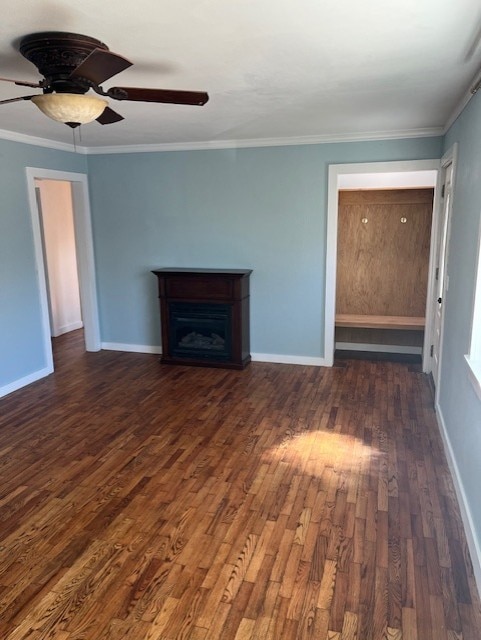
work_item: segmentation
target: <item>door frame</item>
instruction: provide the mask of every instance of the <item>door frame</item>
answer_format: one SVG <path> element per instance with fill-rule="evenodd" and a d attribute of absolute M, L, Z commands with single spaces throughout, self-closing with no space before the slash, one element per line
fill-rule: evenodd
<path fill-rule="evenodd" d="M 420 171 L 437 171 L 437 179 L 434 191 L 433 216 L 431 234 L 428 283 L 426 301 L 426 323 L 424 335 L 423 358 L 423 371 L 428 373 L 431 369 L 431 358 L 429 354 L 433 316 L 433 307 L 432 303 L 434 287 L 435 263 L 435 249 L 434 238 L 440 203 L 440 186 L 441 162 L 438 158 L 429 160 L 416 160 L 329 165 L 328 184 L 328 196 L 326 246 L 326 282 L 325 291 L 324 358 L 326 366 L 332 366 L 334 361 L 335 339 L 335 316 L 336 292 L 338 216 L 339 182 L 342 175 L 396 173 L 410 173 Z"/>
<path fill-rule="evenodd" d="M 451 177 L 451 195 L 448 208 L 446 212 L 447 218 L 447 226 L 445 250 L 444 270 L 442 298 L 439 333 L 437 377 L 433 380 L 435 392 L 435 405 L 439 403 L 440 384 L 442 365 L 442 359 L 444 336 L 444 325 L 446 293 L 449 287 L 449 280 L 447 267 L 449 258 L 449 249 L 452 219 L 452 213 L 458 153 L 458 144 L 456 141 L 443 155 L 440 162 L 440 170 L 438 175 L 439 189 L 439 194 L 445 182 L 446 169 L 450 164 L 452 168 Z M 440 242 L 440 235 L 442 231 L 440 223 L 442 207 L 445 205 L 443 199 L 439 198 L 436 220 L 436 225 L 433 231 L 435 246 L 434 244 L 433 288 L 431 309 L 432 307 L 431 337 L 434 332 L 435 314 L 437 301 L 436 272 L 439 262 L 438 250 Z"/>
<path fill-rule="evenodd" d="M 26 173 L 28 197 L 31 216 L 36 266 L 40 301 L 42 324 L 42 331 L 46 364 L 49 373 L 54 371 L 48 304 L 46 268 L 43 255 L 40 214 L 35 191 L 35 179 L 45 179 L 70 182 L 72 189 L 72 197 L 75 237 L 80 297 L 84 330 L 85 347 L 87 351 L 99 351 L 101 347 L 95 272 L 95 266 L 88 184 L 88 179 L 86 174 L 52 170 L 34 167 L 26 167 Z"/>

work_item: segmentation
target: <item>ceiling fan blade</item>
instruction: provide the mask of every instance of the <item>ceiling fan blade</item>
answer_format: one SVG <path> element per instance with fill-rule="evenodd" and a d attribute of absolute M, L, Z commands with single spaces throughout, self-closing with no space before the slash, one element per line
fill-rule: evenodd
<path fill-rule="evenodd" d="M 113 123 L 118 122 L 125 118 L 113 110 L 110 107 L 106 107 L 100 116 L 96 119 L 100 124 L 104 125 Z"/>
<path fill-rule="evenodd" d="M 208 101 L 209 97 L 206 92 L 154 89 L 126 87 L 115 87 L 107 90 L 107 95 L 113 99 L 122 100 L 139 101 L 161 103 L 181 104 L 190 105 L 203 105 Z"/>
<path fill-rule="evenodd" d="M 132 65 L 130 61 L 119 55 L 103 49 L 94 49 L 71 74 L 69 78 L 85 78 L 97 85 L 101 84 L 106 80 L 119 73 Z"/>
<path fill-rule="evenodd" d="M 15 98 L 8 99 L 2 100 L 1 99 L 0 104 L 5 104 L 17 102 L 17 101 L 30 100 L 35 96 L 31 95 L 29 96 L 23 96 Z"/>
<path fill-rule="evenodd" d="M 41 88 L 42 85 L 39 83 L 34 83 L 23 81 L 19 81 L 12 79 L 1 77 L 0 76 L 0 81 L 3 81 L 13 83 L 19 86 L 23 86 L 35 88 Z"/>

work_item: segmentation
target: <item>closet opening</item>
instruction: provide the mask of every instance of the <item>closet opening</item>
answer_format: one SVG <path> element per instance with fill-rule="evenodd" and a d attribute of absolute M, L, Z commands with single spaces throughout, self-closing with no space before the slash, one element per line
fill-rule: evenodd
<path fill-rule="evenodd" d="M 421 363 L 424 337 L 434 192 L 434 187 L 395 187 L 361 188 L 339 188 L 335 333 L 335 353 L 337 357 L 382 354 L 386 357 L 409 360 Z"/>
<path fill-rule="evenodd" d="M 422 360 L 422 371 L 429 372 L 432 366 L 429 348 L 432 341 L 433 304 L 432 299 L 435 290 L 436 228 L 440 204 L 440 160 L 420 160 L 330 165 L 329 170 L 326 269 L 324 352 L 326 366 L 333 366 L 334 354 L 351 353 L 353 357 L 392 357 Z"/>

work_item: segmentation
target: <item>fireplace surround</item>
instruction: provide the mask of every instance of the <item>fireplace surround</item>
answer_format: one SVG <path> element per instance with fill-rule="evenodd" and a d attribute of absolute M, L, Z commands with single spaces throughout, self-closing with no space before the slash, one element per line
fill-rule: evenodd
<path fill-rule="evenodd" d="M 152 271 L 158 279 L 162 340 L 161 363 L 220 367 L 242 369 L 250 362 L 249 325 L 249 278 L 252 270 L 227 269 L 225 270 L 201 269 L 163 268 Z"/>

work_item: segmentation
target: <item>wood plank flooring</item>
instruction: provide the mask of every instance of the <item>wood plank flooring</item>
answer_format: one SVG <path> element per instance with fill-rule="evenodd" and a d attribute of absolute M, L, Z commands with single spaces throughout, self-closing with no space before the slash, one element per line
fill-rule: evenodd
<path fill-rule="evenodd" d="M 56 374 L 0 400 L 0 637 L 6 640 L 249 640 L 475 640 L 481 637 L 481 612 L 455 495 L 436 425 L 428 383 L 417 366 L 385 362 L 343 361 L 331 368 L 252 363 L 244 372 L 160 365 L 156 356 L 109 352 L 83 353 L 81 331 L 55 340 Z"/>

